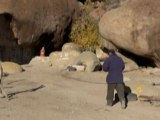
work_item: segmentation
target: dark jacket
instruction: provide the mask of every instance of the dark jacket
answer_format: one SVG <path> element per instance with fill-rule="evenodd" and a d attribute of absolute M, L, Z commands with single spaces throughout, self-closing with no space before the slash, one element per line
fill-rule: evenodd
<path fill-rule="evenodd" d="M 106 78 L 106 82 L 109 83 L 123 83 L 123 71 L 125 67 L 123 60 L 118 56 L 115 54 L 111 55 L 110 55 L 108 59 L 106 59 L 103 65 L 103 70 L 107 72 L 108 72 L 108 74 Z"/>

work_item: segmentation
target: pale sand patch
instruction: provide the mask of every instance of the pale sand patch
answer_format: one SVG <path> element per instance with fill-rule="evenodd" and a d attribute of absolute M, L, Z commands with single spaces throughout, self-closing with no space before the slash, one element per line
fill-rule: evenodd
<path fill-rule="evenodd" d="M 116 119 L 123 120 L 158 120 L 160 117 L 159 110 L 160 112 L 160 107 L 153 106 L 146 102 L 144 103 L 139 101 L 133 102 L 129 102 L 127 109 L 121 111 L 120 103 L 118 103 L 112 107 L 106 107 L 106 103 L 105 99 L 106 95 L 106 88 L 105 79 L 106 73 L 102 72 L 87 73 L 81 72 L 69 72 L 67 71 L 54 69 L 50 67 L 46 67 L 36 66 L 37 67 L 25 65 L 27 66 L 24 66 L 25 72 L 12 75 L 4 78 L 4 80 L 13 80 L 27 79 L 34 82 L 39 83 L 44 85 L 45 87 L 34 92 L 29 92 L 25 93 L 17 94 L 15 99 L 8 101 L 5 99 L 0 99 L 0 120 L 118 120 Z M 150 86 L 151 80 L 156 80 L 160 78 L 158 77 L 149 75 L 145 73 L 137 71 L 133 72 L 129 72 L 124 74 L 126 78 L 131 79 L 125 83 L 133 90 L 135 86 L 142 85 L 145 89 L 143 94 L 150 92 L 151 95 L 153 91 L 158 94 L 158 91 L 160 91 L 160 87 L 154 87 Z"/>

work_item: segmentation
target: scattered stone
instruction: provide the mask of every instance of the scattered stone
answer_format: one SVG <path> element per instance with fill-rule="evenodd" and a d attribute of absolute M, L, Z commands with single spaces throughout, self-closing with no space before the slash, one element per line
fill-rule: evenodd
<path fill-rule="evenodd" d="M 160 86 L 160 83 L 152 83 L 153 86 Z"/>
<path fill-rule="evenodd" d="M 127 100 L 130 101 L 137 101 L 138 99 L 137 95 L 134 93 L 129 93 L 127 96 Z"/>
<path fill-rule="evenodd" d="M 160 105 L 160 97 L 156 96 L 152 96 L 140 95 L 139 98 L 139 100 L 144 102 L 148 102 L 152 104 L 154 104 L 154 102 L 159 102 Z"/>
<path fill-rule="evenodd" d="M 22 72 L 24 70 L 21 66 L 21 65 L 18 64 L 13 62 L 1 62 L 2 67 L 3 69 L 3 73 L 6 74 L 13 74 Z"/>
<path fill-rule="evenodd" d="M 77 69 L 76 68 L 72 66 L 68 66 L 67 69 L 69 71 L 77 71 Z"/>
<path fill-rule="evenodd" d="M 77 71 L 85 71 L 85 66 L 81 65 L 72 65 L 72 67 L 76 68 Z"/>

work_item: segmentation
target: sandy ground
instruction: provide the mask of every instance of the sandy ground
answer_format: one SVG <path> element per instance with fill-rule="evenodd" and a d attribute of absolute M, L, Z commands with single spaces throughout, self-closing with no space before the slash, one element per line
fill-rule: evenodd
<path fill-rule="evenodd" d="M 34 67 L 27 65 L 23 67 L 27 70 L 22 73 L 7 76 L 3 79 L 17 80 L 21 80 L 25 79 L 33 81 L 39 83 L 43 84 L 45 87 L 34 92 L 21 93 L 16 95 L 15 98 L 9 101 L 7 99 L 3 98 L 0 99 L 0 120 L 160 120 L 160 106 L 152 105 L 147 102 L 143 102 L 139 101 L 129 102 L 127 108 L 124 110 L 121 109 L 120 103 L 115 104 L 113 107 L 107 107 L 105 98 L 106 96 L 106 91 L 107 87 L 105 83 L 105 79 L 106 73 L 102 72 L 87 73 L 81 72 L 70 72 L 63 70 L 57 70 L 56 68 L 42 67 Z M 154 81 L 160 81 L 159 75 L 155 76 L 151 75 L 138 71 L 128 72 L 124 74 L 125 80 L 126 85 L 130 87 L 133 92 L 136 92 L 136 88 L 139 86 L 142 87 L 142 93 L 139 94 L 160 95 L 160 86 L 152 88 L 151 83 Z"/>

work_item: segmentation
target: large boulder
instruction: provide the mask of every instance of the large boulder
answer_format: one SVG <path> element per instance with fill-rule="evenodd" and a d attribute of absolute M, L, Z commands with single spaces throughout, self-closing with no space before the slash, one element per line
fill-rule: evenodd
<path fill-rule="evenodd" d="M 81 50 L 82 51 L 80 46 L 76 44 L 71 42 L 72 43 L 67 43 L 62 46 L 62 51 L 60 51 L 52 52 L 49 56 L 50 62 L 51 60 L 52 67 L 55 67 L 59 69 L 67 69 L 67 67 L 71 65 L 76 58 L 81 54 Z"/>
<path fill-rule="evenodd" d="M 56 52 L 52 52 L 49 56 L 50 62 L 51 60 L 52 67 L 59 69 L 63 69 L 67 68 L 68 64 L 69 64 L 68 60 L 69 59 L 64 56 L 63 55 L 61 51 L 54 51 Z"/>
<path fill-rule="evenodd" d="M 54 67 L 60 69 L 65 69 L 72 64 L 77 57 L 81 54 L 79 51 L 73 50 L 71 51 L 59 51 L 53 52 L 49 55 L 49 59 L 52 65 L 52 67 Z"/>
<path fill-rule="evenodd" d="M 51 40 L 54 44 L 56 46 L 60 44 L 62 44 L 62 39 L 65 33 L 65 30 L 71 21 L 75 10 L 77 6 L 76 4 L 77 4 L 76 0 L 31 0 L 26 2 L 26 0 L 15 0 L 14 2 L 11 0 L 7 0 L 5 3 L 4 0 L 1 0 L 0 4 L 5 8 L 9 8 L 3 12 L 2 10 L 1 12 L 0 10 L 1 14 L 6 13 L 10 14 L 13 17 L 11 21 L 11 28 L 14 34 L 14 37 L 18 39 L 18 44 L 31 44 L 37 41 L 39 37 L 43 34 L 48 33 L 49 36 L 49 34 L 53 34 L 53 39 Z"/>
<path fill-rule="evenodd" d="M 18 48 L 18 46 L 26 48 L 26 46 L 30 46 L 36 49 L 30 52 L 38 54 L 42 46 L 45 46 L 46 52 L 48 54 L 52 51 L 61 47 L 64 42 L 64 39 L 68 33 L 68 29 L 70 28 L 71 23 L 78 8 L 78 5 L 77 0 L 23 0 L 0 0 L 0 46 L 1 52 L 0 57 L 1 55 L 4 60 L 4 55 L 8 54 L 7 58 L 5 60 L 11 56 L 13 56 L 4 51 L 10 46 L 9 50 L 10 49 Z M 24 51 L 26 50 L 20 48 L 19 50 L 14 50 L 16 55 L 18 51 Z M 29 56 L 32 57 L 32 55 Z"/>
<path fill-rule="evenodd" d="M 99 29 L 100 33 L 107 42 L 109 41 L 119 48 L 120 48 L 135 54 L 139 56 L 147 57 L 153 60 L 158 67 L 160 67 L 160 10 L 159 5 L 160 7 L 160 1 L 158 0 L 150 1 L 152 0 L 131 0 L 118 8 L 110 11 L 105 14 L 104 15 L 101 19 L 99 23 Z"/>
<path fill-rule="evenodd" d="M 100 70 L 101 66 L 100 62 L 96 55 L 96 54 L 93 53 L 88 51 L 86 51 L 82 53 L 77 57 L 73 63 L 73 65 L 81 65 L 85 66 L 85 71 L 90 72 L 91 72 L 95 71 Z"/>
<path fill-rule="evenodd" d="M 82 49 L 79 45 L 72 42 L 68 42 L 70 43 L 65 43 L 62 47 L 62 52 L 68 52 L 73 51 L 82 52 Z"/>

